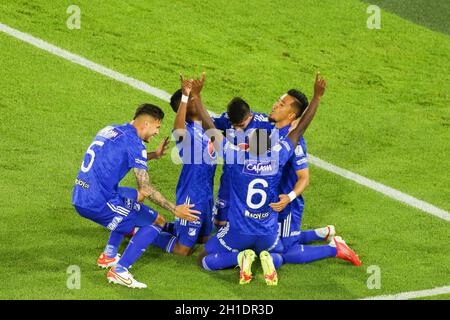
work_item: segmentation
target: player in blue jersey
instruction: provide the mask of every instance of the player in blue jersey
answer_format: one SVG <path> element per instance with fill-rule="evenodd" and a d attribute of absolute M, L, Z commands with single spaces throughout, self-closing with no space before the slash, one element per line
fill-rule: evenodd
<path fill-rule="evenodd" d="M 336 238 L 337 244 L 333 241 L 335 234 L 335 228 L 331 225 L 321 228 L 309 230 L 300 230 L 304 204 L 304 200 L 302 195 L 309 183 L 309 171 L 306 153 L 306 142 L 302 136 L 297 146 L 294 153 L 284 168 L 280 186 L 279 201 L 271 205 L 275 211 L 280 212 L 279 219 L 279 229 L 280 239 L 286 254 L 285 263 L 304 263 L 335 256 L 335 250 L 325 246 L 306 247 L 300 246 L 315 241 L 330 241 L 330 245 L 341 248 L 342 238 Z M 229 104 L 227 112 L 217 117 L 212 117 L 217 128 L 227 133 L 228 139 L 236 145 L 246 145 L 236 141 L 239 133 L 247 137 L 249 131 L 256 127 L 266 128 L 281 139 L 286 137 L 293 123 L 297 121 L 308 105 L 308 100 L 304 94 L 295 89 L 291 89 L 274 104 L 269 118 L 263 114 L 257 114 L 256 121 L 248 105 L 240 98 L 235 99 Z M 228 166 L 224 164 L 221 178 L 219 191 L 216 203 L 215 224 L 221 226 L 226 224 L 227 219 L 229 188 Z M 357 255 L 351 255 L 356 259 L 352 261 L 358 265 Z M 337 257 L 341 257 L 341 253 L 346 250 L 338 250 Z"/>
<path fill-rule="evenodd" d="M 217 270 L 240 265 L 240 284 L 250 283 L 252 277 L 251 266 L 258 252 L 262 265 L 267 285 L 276 285 L 278 280 L 276 269 L 283 263 L 281 255 L 267 252 L 277 246 L 278 215 L 270 206 L 278 197 L 278 188 L 283 168 L 293 153 L 296 145 L 313 118 L 326 86 L 326 82 L 317 76 L 315 85 L 319 95 L 310 105 L 296 128 L 291 131 L 284 140 L 274 144 L 268 138 L 267 130 L 257 129 L 249 136 L 249 145 L 248 152 L 232 144 L 218 132 L 213 130 L 214 142 L 216 149 L 221 151 L 225 163 L 229 165 L 231 182 L 228 217 L 228 223 L 215 234 L 206 244 L 204 250 L 199 257 L 202 267 L 207 270 Z M 196 100 L 205 129 L 211 134 L 211 128 L 215 129 L 214 124 L 200 101 Z"/>
<path fill-rule="evenodd" d="M 170 103 L 173 109 L 177 114 L 175 118 L 173 134 L 183 165 L 176 189 L 176 204 L 183 204 L 195 203 L 195 209 L 201 212 L 197 221 L 191 221 L 177 218 L 173 226 L 168 224 L 167 230 L 162 231 L 154 244 L 167 252 L 185 256 L 192 254 L 194 247 L 196 243 L 206 243 L 212 231 L 212 217 L 214 193 L 213 189 L 217 158 L 213 144 L 203 130 L 196 107 L 192 100 L 193 97 L 200 99 L 201 86 L 193 86 L 191 80 L 184 80 L 181 75 L 182 88 L 172 95 Z M 169 230 L 170 226 L 174 230 Z"/>
<path fill-rule="evenodd" d="M 267 115 L 251 111 L 249 106 L 246 101 L 239 97 L 234 97 L 227 106 L 227 112 L 221 114 L 221 115 L 212 117 L 215 127 L 223 132 L 231 143 L 243 149 L 248 148 L 248 137 L 251 131 L 255 129 L 265 129 L 269 133 L 275 126 L 269 122 Z M 228 218 L 230 185 L 231 183 L 229 172 L 229 165 L 223 163 L 222 172 L 219 189 L 215 206 L 214 217 L 213 221 L 217 228 L 226 225 Z"/>
<path fill-rule="evenodd" d="M 302 194 L 309 182 L 309 173 L 305 141 L 302 137 L 294 152 L 284 169 L 279 189 L 280 194 L 278 202 L 271 204 L 272 209 L 279 213 L 279 227 L 280 245 L 273 250 L 282 253 L 284 263 L 306 263 L 330 257 L 335 257 L 350 261 L 357 266 L 362 264 L 358 257 L 345 243 L 340 237 L 335 237 L 335 229 L 333 225 L 312 230 L 301 230 L 301 222 L 304 205 Z M 308 106 L 308 100 L 304 94 L 292 88 L 275 103 L 269 116 L 270 121 L 275 123 L 281 140 L 285 139 L 293 122 L 300 117 Z M 313 241 L 330 241 L 329 245 L 317 246 L 306 246 Z M 293 100 L 300 103 L 299 108 L 291 108 Z"/>
<path fill-rule="evenodd" d="M 107 274 L 107 281 L 133 288 L 147 288 L 145 284 L 139 282 L 128 272 L 128 268 L 135 262 L 158 235 L 165 222 L 163 217 L 142 202 L 146 198 L 172 213 L 178 217 L 192 221 L 197 220 L 198 211 L 191 209 L 194 205 L 182 205 L 176 206 L 170 202 L 150 184 L 147 169 L 147 152 L 144 142 L 148 142 L 152 137 L 158 134 L 164 114 L 159 107 L 148 104 L 143 104 L 137 108 L 133 121 L 123 125 L 110 125 L 99 131 L 85 154 L 81 167 L 76 179 L 72 195 L 72 202 L 77 212 L 83 217 L 93 221 L 111 230 L 110 238 L 104 251 L 98 260 L 98 264 L 103 267 L 112 267 Z M 119 187 L 119 183 L 132 168 L 138 184 L 137 189 Z M 118 256 L 118 248 L 125 235 L 132 233 L 135 227 L 139 227 L 138 231 L 134 234 L 122 256 Z"/>

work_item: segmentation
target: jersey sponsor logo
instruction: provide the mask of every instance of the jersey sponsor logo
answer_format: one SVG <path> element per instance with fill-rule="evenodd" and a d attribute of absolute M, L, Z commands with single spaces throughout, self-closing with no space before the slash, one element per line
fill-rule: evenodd
<path fill-rule="evenodd" d="M 81 186 L 81 187 L 85 189 L 89 189 L 90 185 L 86 182 L 82 180 L 77 178 L 75 181 L 75 185 Z"/>
<path fill-rule="evenodd" d="M 107 228 L 112 231 L 114 231 L 122 220 L 123 220 L 123 217 L 115 216 L 117 217 L 114 217 L 112 221 L 108 224 Z"/>
<path fill-rule="evenodd" d="M 258 220 L 266 219 L 268 217 L 270 213 L 269 212 L 263 213 L 252 213 L 247 210 L 245 212 L 245 217 L 247 217 Z"/>
<path fill-rule="evenodd" d="M 114 141 L 124 133 L 118 129 L 111 126 L 109 126 L 99 131 L 99 132 L 97 135 L 110 140 L 113 141 Z"/>
<path fill-rule="evenodd" d="M 272 175 L 277 173 L 277 161 L 274 160 L 266 161 L 249 160 L 245 160 L 243 169 L 243 173 L 253 175 Z"/>

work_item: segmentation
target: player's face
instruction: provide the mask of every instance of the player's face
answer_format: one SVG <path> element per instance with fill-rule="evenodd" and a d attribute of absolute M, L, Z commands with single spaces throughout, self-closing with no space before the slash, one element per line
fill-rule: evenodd
<path fill-rule="evenodd" d="M 152 117 L 148 117 L 145 122 L 144 137 L 143 141 L 144 140 L 145 142 L 149 142 L 151 138 L 159 134 L 159 130 L 161 125 L 161 120 L 156 119 Z"/>
<path fill-rule="evenodd" d="M 294 112 L 292 107 L 291 106 L 294 102 L 295 101 L 293 97 L 289 95 L 286 94 L 282 96 L 273 104 L 272 110 L 269 116 L 269 120 L 276 123 L 277 122 L 288 119 L 290 118 L 295 119 L 295 112 Z"/>
<path fill-rule="evenodd" d="M 250 113 L 244 118 L 244 120 L 239 123 L 233 124 L 232 125 L 234 129 L 239 130 L 245 130 L 245 129 L 251 121 L 254 114 Z"/>

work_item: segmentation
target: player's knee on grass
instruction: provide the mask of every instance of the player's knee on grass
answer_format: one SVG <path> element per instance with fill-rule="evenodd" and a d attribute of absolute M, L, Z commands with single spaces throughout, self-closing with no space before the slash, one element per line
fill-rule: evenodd
<path fill-rule="evenodd" d="M 162 229 L 166 223 L 166 221 L 165 217 L 159 214 L 158 215 L 154 223 L 152 224 L 160 226 Z"/>
<path fill-rule="evenodd" d="M 175 254 L 183 256 L 188 256 L 192 254 L 193 252 L 193 248 L 189 247 L 183 245 L 178 242 L 174 245 L 173 251 L 171 251 Z"/>

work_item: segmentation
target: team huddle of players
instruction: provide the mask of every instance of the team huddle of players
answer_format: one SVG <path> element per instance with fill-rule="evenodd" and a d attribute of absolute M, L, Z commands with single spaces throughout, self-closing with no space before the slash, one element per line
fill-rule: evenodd
<path fill-rule="evenodd" d="M 97 261 L 98 266 L 109 269 L 107 281 L 133 288 L 146 288 L 145 284 L 137 281 L 128 270 L 149 245 L 154 245 L 169 253 L 191 255 L 196 244 L 205 244 L 198 258 L 203 269 L 211 271 L 240 266 L 239 284 L 249 283 L 252 278 L 252 263 L 259 257 L 267 285 L 276 285 L 278 281 L 277 269 L 286 263 L 305 263 L 330 257 L 342 258 L 358 266 L 362 264 L 358 257 L 335 232 L 334 225 L 312 230 L 300 230 L 304 204 L 302 194 L 308 184 L 309 174 L 304 133 L 314 117 L 326 87 L 326 81 L 316 74 L 313 97 L 309 103 L 306 95 L 292 88 L 275 102 L 269 115 L 254 112 L 242 98 L 235 98 L 228 104 L 227 111 L 219 116 L 210 116 L 202 102 L 201 95 L 205 81 L 204 73 L 200 79 L 185 79 L 181 76 L 181 88 L 172 95 L 170 105 L 176 113 L 173 134 L 183 166 L 176 189 L 176 205 L 167 200 L 149 181 L 147 161 L 161 157 L 168 146 L 168 139 L 164 140 L 156 152 L 147 152 L 145 143 L 158 134 L 165 113 L 158 107 L 150 104 L 141 105 L 136 111 L 133 121 L 124 125 L 111 125 L 99 131 L 86 152 L 74 186 L 72 202 L 77 212 L 82 216 L 108 228 L 111 232 L 107 245 Z M 176 221 L 170 222 L 142 202 L 146 198 L 174 214 Z M 214 202 L 214 177 L 219 157 L 224 161 L 217 198 Z M 137 189 L 120 187 L 119 183 L 132 168 L 136 178 Z M 121 257 L 117 250 L 125 236 L 131 234 L 132 238 Z M 325 241 L 326 245 L 306 245 L 314 241 Z"/>

